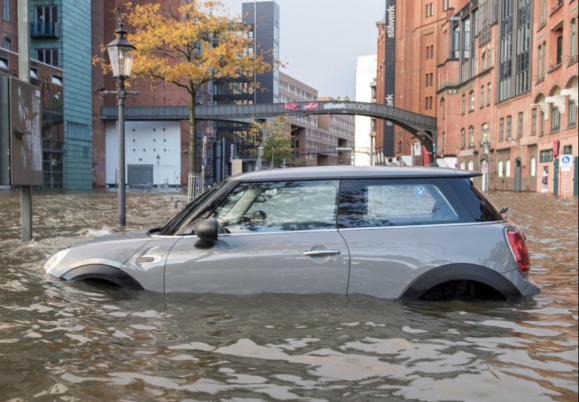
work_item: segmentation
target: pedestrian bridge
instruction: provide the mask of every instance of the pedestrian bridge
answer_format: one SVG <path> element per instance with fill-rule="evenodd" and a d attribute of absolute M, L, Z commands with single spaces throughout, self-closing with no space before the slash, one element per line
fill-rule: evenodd
<path fill-rule="evenodd" d="M 330 102 L 323 102 L 287 103 L 247 105 L 223 105 L 211 106 L 199 105 L 195 107 L 195 120 L 202 120 L 250 123 L 255 119 L 259 120 L 275 118 L 282 116 L 289 117 L 297 117 L 333 114 L 366 116 L 391 122 L 415 135 L 427 148 L 431 152 L 437 141 L 437 119 L 429 116 L 422 115 L 383 105 L 373 103 L 328 101 Z M 189 120 L 189 107 L 165 107 L 126 107 L 125 114 L 127 120 L 151 121 L 158 120 Z M 102 107 L 102 120 L 118 120 L 118 109 L 115 107 Z"/>

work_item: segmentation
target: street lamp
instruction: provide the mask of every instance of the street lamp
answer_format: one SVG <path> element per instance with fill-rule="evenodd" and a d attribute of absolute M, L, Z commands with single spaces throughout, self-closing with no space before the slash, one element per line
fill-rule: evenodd
<path fill-rule="evenodd" d="M 375 145 L 376 135 L 376 131 L 371 131 L 370 134 L 370 140 L 371 138 L 370 147 L 370 166 L 375 166 Z"/>
<path fill-rule="evenodd" d="M 158 189 L 160 189 L 160 164 L 161 158 L 159 154 L 158 154 L 156 158 L 157 163 L 158 167 L 157 171 L 158 181 Z"/>
<path fill-rule="evenodd" d="M 264 154 L 264 147 L 262 146 L 261 145 L 258 149 L 258 157 L 256 165 L 256 171 L 261 171 L 262 169 L 262 162 Z"/>
<path fill-rule="evenodd" d="M 128 32 L 124 29 L 122 20 L 119 19 L 119 24 L 115 33 L 118 37 L 106 46 L 108 51 L 112 69 L 113 77 L 117 79 L 117 92 L 104 92 L 107 93 L 115 93 L 118 99 L 119 113 L 118 133 L 119 147 L 119 164 L 118 187 L 118 224 L 121 228 L 126 226 L 126 199 L 125 176 L 125 106 L 126 96 L 130 93 L 126 89 L 125 81 L 130 77 L 136 48 L 127 40 L 126 36 Z M 138 94 L 131 92 L 130 94 Z"/>

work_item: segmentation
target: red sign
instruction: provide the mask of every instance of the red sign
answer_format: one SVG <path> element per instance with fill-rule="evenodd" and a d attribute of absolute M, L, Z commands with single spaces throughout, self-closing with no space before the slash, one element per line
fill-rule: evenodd
<path fill-rule="evenodd" d="M 301 109 L 301 105 L 298 103 L 285 103 L 285 110 L 292 111 L 300 111 Z"/>
<path fill-rule="evenodd" d="M 559 156 L 560 142 L 561 141 L 554 141 L 553 146 L 553 157 L 556 158 Z"/>
<path fill-rule="evenodd" d="M 312 102 L 308 103 L 285 103 L 284 108 L 288 111 L 315 111 L 319 110 L 319 103 L 317 102 Z"/>

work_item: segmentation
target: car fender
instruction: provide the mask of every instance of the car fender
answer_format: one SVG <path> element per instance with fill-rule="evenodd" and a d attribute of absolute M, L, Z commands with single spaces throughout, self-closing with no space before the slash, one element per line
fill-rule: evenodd
<path fill-rule="evenodd" d="M 127 273 L 117 268 L 104 265 L 86 265 L 71 270 L 62 276 L 61 278 L 67 281 L 96 279 L 110 282 L 120 287 L 140 290 L 144 290 L 140 283 Z"/>
<path fill-rule="evenodd" d="M 431 289 L 446 282 L 465 280 L 478 282 L 491 287 L 499 292 L 508 300 L 523 296 L 514 284 L 498 272 L 486 267 L 470 264 L 452 264 L 433 269 L 427 272 L 416 279 L 405 289 L 400 298 L 412 300 L 419 300 L 427 292 Z"/>

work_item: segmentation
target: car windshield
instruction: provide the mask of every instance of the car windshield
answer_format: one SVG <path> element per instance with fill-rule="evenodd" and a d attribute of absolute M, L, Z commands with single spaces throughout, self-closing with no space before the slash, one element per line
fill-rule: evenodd
<path fill-rule="evenodd" d="M 219 192 L 224 186 L 227 183 L 225 182 L 220 185 L 213 188 L 207 191 L 186 207 L 182 212 L 177 215 L 165 225 L 161 228 L 160 233 L 164 235 L 171 236 L 176 233 L 178 228 L 204 205 L 206 201 Z"/>

